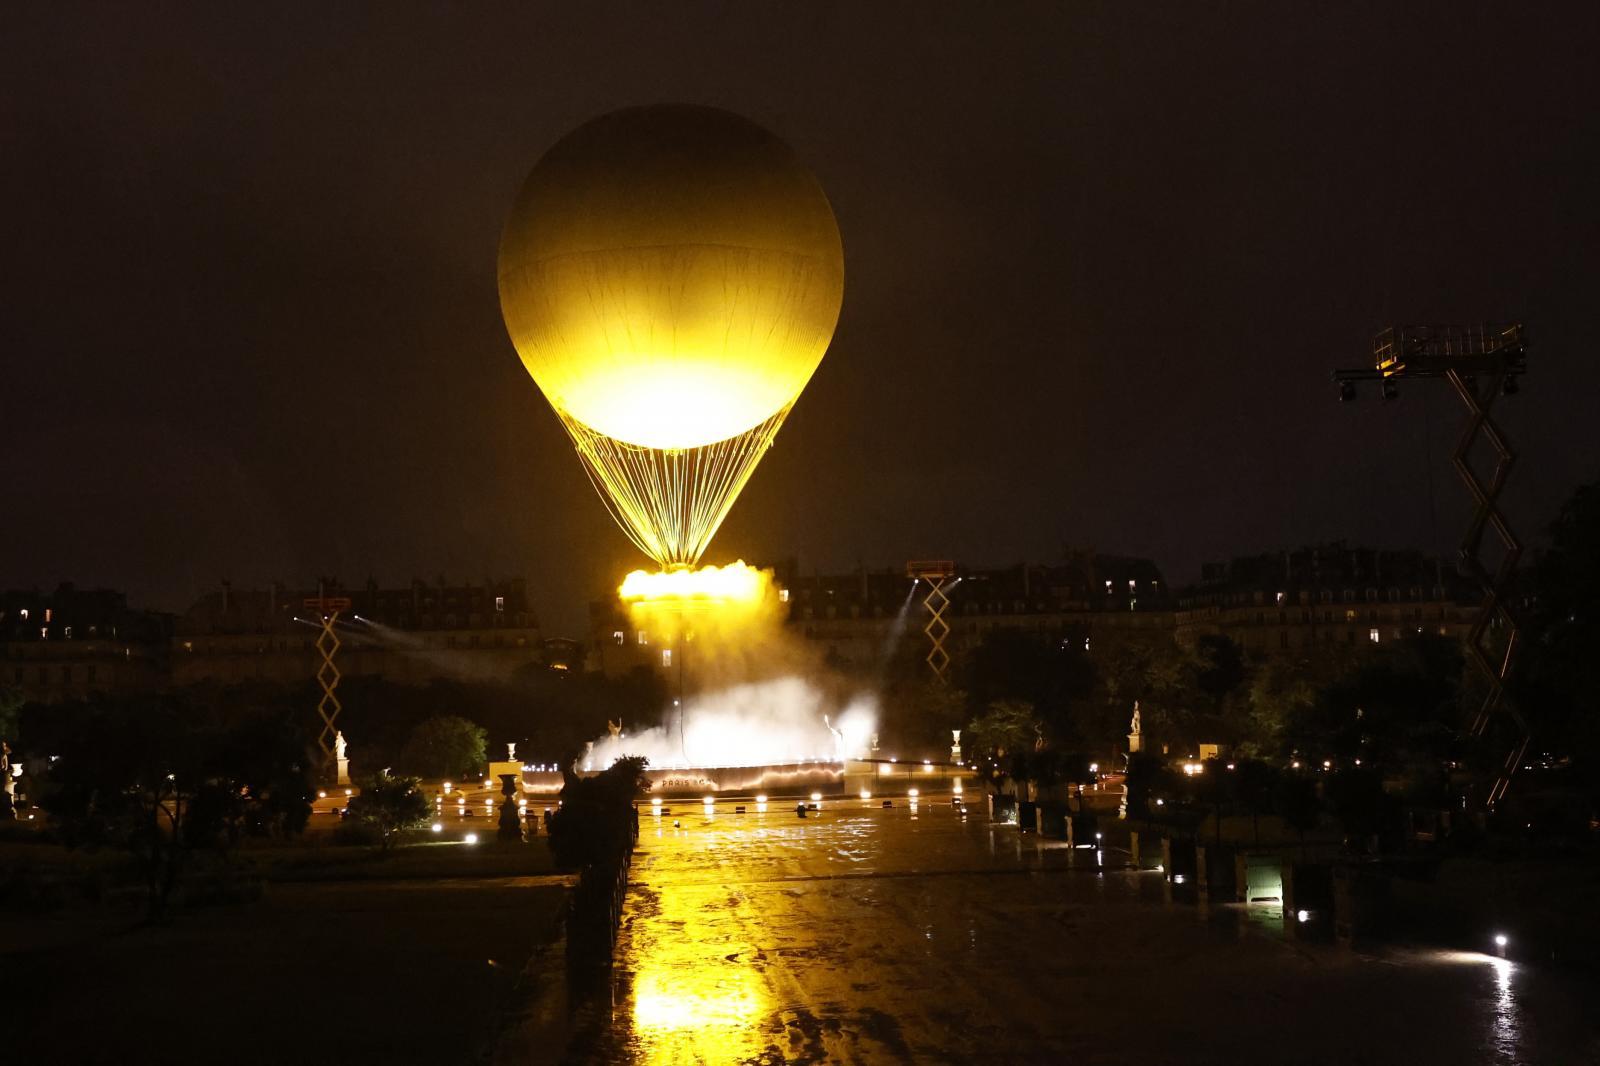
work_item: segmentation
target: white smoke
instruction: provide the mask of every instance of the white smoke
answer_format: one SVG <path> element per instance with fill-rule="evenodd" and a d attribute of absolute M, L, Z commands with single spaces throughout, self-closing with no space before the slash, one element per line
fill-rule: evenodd
<path fill-rule="evenodd" d="M 600 738 L 580 761 L 581 769 L 599 771 L 624 755 L 646 755 L 651 766 L 667 768 L 772 765 L 814 760 L 830 761 L 863 755 L 875 728 L 877 712 L 876 698 L 859 694 L 838 707 L 818 687 L 796 676 L 735 685 L 688 699 L 680 722 L 675 711 L 669 711 L 665 724 L 639 732 Z"/>

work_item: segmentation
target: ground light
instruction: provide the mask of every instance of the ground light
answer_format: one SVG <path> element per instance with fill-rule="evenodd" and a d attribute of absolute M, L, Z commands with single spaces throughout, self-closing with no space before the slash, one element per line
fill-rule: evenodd
<path fill-rule="evenodd" d="M 765 793 L 758 793 L 755 800 L 759 803 L 765 803 L 769 800 Z"/>
<path fill-rule="evenodd" d="M 812 792 L 810 795 L 810 800 L 813 802 L 820 802 L 822 797 L 820 792 Z"/>
<path fill-rule="evenodd" d="M 468 833 L 464 839 L 464 843 L 471 845 L 476 845 L 478 842 L 478 836 L 474 833 Z"/>
<path fill-rule="evenodd" d="M 859 794 L 861 800 L 866 801 L 871 799 L 871 791 L 864 789 L 862 789 Z"/>
<path fill-rule="evenodd" d="M 432 832 L 437 833 L 441 833 L 443 829 L 442 823 L 434 822 L 431 827 Z"/>
<path fill-rule="evenodd" d="M 1296 912 L 1296 918 L 1299 923 L 1305 923 L 1309 921 L 1310 916 L 1310 912 L 1304 909 L 1301 909 Z"/>
<path fill-rule="evenodd" d="M 919 796 L 919 790 L 915 788 L 911 788 L 908 792 L 908 796 L 913 799 Z"/>

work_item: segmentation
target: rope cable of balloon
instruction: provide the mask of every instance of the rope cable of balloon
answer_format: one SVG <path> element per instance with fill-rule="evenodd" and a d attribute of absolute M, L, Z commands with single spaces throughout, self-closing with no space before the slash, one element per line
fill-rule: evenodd
<path fill-rule="evenodd" d="M 792 403 L 748 431 L 708 445 L 679 449 L 644 448 L 611 438 L 558 411 L 590 479 L 614 519 L 633 543 L 663 569 L 696 565 L 792 409 Z"/>

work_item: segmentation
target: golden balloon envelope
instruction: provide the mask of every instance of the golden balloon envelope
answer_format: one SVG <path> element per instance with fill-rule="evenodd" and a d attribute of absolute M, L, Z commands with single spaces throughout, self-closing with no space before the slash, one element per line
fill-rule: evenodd
<path fill-rule="evenodd" d="M 598 433 L 636 446 L 671 449 L 703 446 L 748 431 L 792 404 L 816 369 L 833 334 L 843 297 L 843 256 L 837 224 L 818 182 L 782 141 L 747 119 L 708 107 L 662 106 L 615 111 L 583 125 L 553 146 L 528 176 L 505 229 L 500 248 L 499 285 L 504 319 L 524 364 L 556 409 Z"/>
<path fill-rule="evenodd" d="M 563 421 L 601 494 L 635 542 L 665 566 L 695 563 L 821 360 L 837 323 L 843 292 L 843 253 L 836 221 L 818 182 L 781 140 L 752 122 L 722 110 L 677 105 L 627 109 L 596 118 L 560 139 L 530 172 L 501 237 L 498 276 L 503 317 L 524 364 Z"/>

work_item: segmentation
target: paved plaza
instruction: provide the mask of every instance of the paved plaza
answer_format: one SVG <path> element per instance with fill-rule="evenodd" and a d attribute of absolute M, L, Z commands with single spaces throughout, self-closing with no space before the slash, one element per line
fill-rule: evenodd
<path fill-rule="evenodd" d="M 1567 975 L 1463 952 L 1401 947 L 1374 955 L 1286 938 L 1277 910 L 1174 902 L 1160 873 L 1130 869 L 1124 852 L 1077 850 L 928 801 L 913 809 L 898 798 L 893 809 L 855 800 L 831 800 L 806 820 L 776 800 L 765 814 L 683 803 L 659 820 L 645 813 L 610 994 L 593 1001 L 568 1061 L 624 1063 L 900 1063 L 913 1062 L 1164 1063 L 1600 1063 L 1593 987 Z"/>

